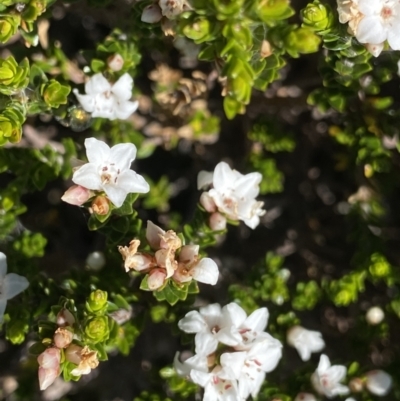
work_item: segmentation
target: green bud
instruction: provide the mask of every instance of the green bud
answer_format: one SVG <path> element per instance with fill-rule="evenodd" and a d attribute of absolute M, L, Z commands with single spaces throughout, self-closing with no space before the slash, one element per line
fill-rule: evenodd
<path fill-rule="evenodd" d="M 25 113 L 24 113 L 21 105 L 11 103 L 7 108 L 0 112 L 0 146 L 8 142 L 15 143 L 20 141 L 22 133 L 22 125 L 25 120 Z"/>
<path fill-rule="evenodd" d="M 104 316 L 98 316 L 100 317 L 95 317 L 89 320 L 86 324 L 84 329 L 87 340 L 93 343 L 97 343 L 106 341 L 109 337 L 110 334 L 108 321 L 108 317 Z"/>
<path fill-rule="evenodd" d="M 217 18 L 221 20 L 225 19 L 228 17 L 233 16 L 237 14 L 241 11 L 243 4 L 244 0 L 213 0 L 213 4 L 217 11 Z"/>
<path fill-rule="evenodd" d="M 63 85 L 54 79 L 51 80 L 42 85 L 40 91 L 46 104 L 50 107 L 54 108 L 58 108 L 62 104 L 67 104 L 67 97 L 72 89 L 67 85 Z"/>
<path fill-rule="evenodd" d="M 201 43 L 208 39 L 210 35 L 211 31 L 211 26 L 209 20 L 204 18 L 197 18 L 191 23 L 187 25 L 183 28 L 183 32 L 186 37 L 193 40 L 197 43 Z"/>
<path fill-rule="evenodd" d="M 29 325 L 24 321 L 16 320 L 11 320 L 7 325 L 6 334 L 6 338 L 13 344 L 20 344 L 25 340 L 25 336 L 29 329 Z"/>
<path fill-rule="evenodd" d="M 17 32 L 20 21 L 20 17 L 19 16 L 9 15 L 0 15 L 0 43 L 5 43 Z"/>
<path fill-rule="evenodd" d="M 391 266 L 387 260 L 384 256 L 378 253 L 374 253 L 371 257 L 371 265 L 369 266 L 369 270 L 372 276 L 376 278 L 381 278 L 388 277 L 391 273 Z"/>
<path fill-rule="evenodd" d="M 25 8 L 22 14 L 22 17 L 24 21 L 28 22 L 32 22 L 36 20 L 38 16 L 40 16 L 46 9 L 46 0 L 31 0 Z"/>
<path fill-rule="evenodd" d="M 301 27 L 291 31 L 285 38 L 285 44 L 287 52 L 293 57 L 298 57 L 300 53 L 313 53 L 317 51 L 322 40 L 310 29 Z"/>
<path fill-rule="evenodd" d="M 294 14 L 293 10 L 290 6 L 290 0 L 259 0 L 257 9 L 256 10 L 259 15 L 259 17 L 265 21 L 286 19 L 287 18 Z"/>
<path fill-rule="evenodd" d="M 303 26 L 315 31 L 320 31 L 329 29 L 333 23 L 333 15 L 328 7 L 322 4 L 318 0 L 314 0 L 314 2 L 307 5 L 306 8 L 301 11 L 301 13 L 303 20 Z"/>
<path fill-rule="evenodd" d="M 29 64 L 28 60 L 25 59 L 18 65 L 15 59 L 11 56 L 6 59 L 0 59 L 0 93 L 4 94 L 9 95 L 18 90 L 22 89 L 27 86 L 28 82 Z"/>
<path fill-rule="evenodd" d="M 91 293 L 86 303 L 86 307 L 89 312 L 94 312 L 94 313 L 106 308 L 107 304 L 107 300 L 108 296 L 107 292 L 99 290 L 98 290 L 91 292 Z"/>

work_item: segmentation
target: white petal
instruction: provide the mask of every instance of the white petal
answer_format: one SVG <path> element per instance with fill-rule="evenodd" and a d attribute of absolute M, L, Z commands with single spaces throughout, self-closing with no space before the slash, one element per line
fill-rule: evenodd
<path fill-rule="evenodd" d="M 193 369 L 198 370 L 204 372 L 208 372 L 207 356 L 197 354 L 187 359 L 182 363 L 179 359 L 179 352 L 176 352 L 174 360 L 174 367 L 177 372 L 179 376 L 189 376 L 191 370 Z"/>
<path fill-rule="evenodd" d="M 393 50 L 400 50 L 400 21 L 398 18 L 395 23 L 391 26 L 388 32 L 388 42 L 390 46 Z"/>
<path fill-rule="evenodd" d="M 325 354 L 321 354 L 319 364 L 317 370 L 318 374 L 322 374 L 326 372 L 331 365 L 329 358 Z"/>
<path fill-rule="evenodd" d="M 120 100 L 128 100 L 130 99 L 132 95 L 133 81 L 132 77 L 127 73 L 125 73 L 119 78 L 117 82 L 114 83 L 111 90 Z"/>
<path fill-rule="evenodd" d="M 387 39 L 387 33 L 380 21 L 380 18 L 375 16 L 371 17 L 365 17 L 361 19 L 359 23 L 357 28 L 356 37 L 358 41 L 362 43 L 379 44 L 383 42 Z"/>
<path fill-rule="evenodd" d="M 200 313 L 196 311 L 189 311 L 185 316 L 185 317 L 181 319 L 178 323 L 178 327 L 183 331 L 187 333 L 197 333 L 203 331 L 207 329 L 207 327 L 206 323 Z"/>
<path fill-rule="evenodd" d="M 204 171 L 200 171 L 197 178 L 197 189 L 200 190 L 209 187 L 213 182 L 213 180 L 214 172 L 210 172 L 206 171 L 202 170 Z"/>
<path fill-rule="evenodd" d="M 6 309 L 7 301 L 5 298 L 1 297 L 0 300 L 0 323 L 2 323 L 5 310 Z"/>
<path fill-rule="evenodd" d="M 367 373 L 366 376 L 366 386 L 369 391 L 373 394 L 379 396 L 385 396 L 389 391 L 392 385 L 392 378 L 389 374 L 384 371 L 380 370 L 375 370 Z"/>
<path fill-rule="evenodd" d="M 282 356 L 282 344 L 271 336 L 270 340 L 265 340 L 255 344 L 249 352 L 249 355 L 253 356 L 254 355 L 259 363 L 261 364 L 260 367 L 264 372 L 270 372 L 274 370 L 279 362 Z"/>
<path fill-rule="evenodd" d="M 218 341 L 216 337 L 215 339 L 215 336 L 209 332 L 203 331 L 199 332 L 195 335 L 195 352 L 200 355 L 204 355 L 206 356 L 211 354 L 216 351 L 216 350 L 218 346 Z"/>
<path fill-rule="evenodd" d="M 338 383 L 331 391 L 331 392 L 333 396 L 338 395 L 345 395 L 349 393 L 350 391 L 348 387 L 344 385 Z"/>
<path fill-rule="evenodd" d="M 87 163 L 74 172 L 72 179 L 72 181 L 76 184 L 88 189 L 95 190 L 101 190 L 102 188 L 100 175 L 98 174 L 98 170 L 96 166 L 91 163 Z"/>
<path fill-rule="evenodd" d="M 238 380 L 242 372 L 243 366 L 245 362 L 247 354 L 246 352 L 229 352 L 221 355 L 220 360 L 221 366 L 225 368 L 230 368 L 234 375 L 235 376 L 231 379 L 235 379 Z"/>
<path fill-rule="evenodd" d="M 376 14 L 380 14 L 380 13 L 382 9 L 382 2 L 378 0 L 358 0 L 358 5 L 357 7 L 359 11 L 363 14 L 367 16 L 370 16 Z"/>
<path fill-rule="evenodd" d="M 234 327 L 230 326 L 229 327 L 225 327 L 218 331 L 216 335 L 218 341 L 226 345 L 231 346 L 235 346 L 239 345 L 242 341 L 242 338 L 239 332 Z"/>
<path fill-rule="evenodd" d="M 243 325 L 243 327 L 248 328 L 249 328 L 254 331 L 264 331 L 267 325 L 269 316 L 269 312 L 267 308 L 263 306 L 263 308 L 258 309 L 249 315 Z"/>
<path fill-rule="evenodd" d="M 259 193 L 259 185 L 262 179 L 262 175 L 258 172 L 254 172 L 243 176 L 238 180 L 234 184 L 235 191 L 235 195 L 239 197 L 255 198 Z"/>
<path fill-rule="evenodd" d="M 0 282 L 6 274 L 7 272 L 7 259 L 5 254 L 1 252 L 0 253 Z"/>
<path fill-rule="evenodd" d="M 114 146 L 110 149 L 109 161 L 115 163 L 119 168 L 124 169 L 129 169 L 133 160 L 136 158 L 137 149 L 135 145 L 131 143 L 121 143 Z"/>
<path fill-rule="evenodd" d="M 251 394 L 253 398 L 256 398 L 265 379 L 266 374 L 264 373 L 266 372 L 260 372 L 258 375 L 257 374 L 253 383 Z"/>
<path fill-rule="evenodd" d="M 132 170 L 126 170 L 119 175 L 117 183 L 118 187 L 122 188 L 128 193 L 145 193 L 149 192 L 150 188 L 149 184 L 145 180 L 143 177 Z"/>
<path fill-rule="evenodd" d="M 231 188 L 235 183 L 237 177 L 227 163 L 221 161 L 215 168 L 214 172 L 213 181 L 214 188 L 220 191 L 226 188 Z"/>
<path fill-rule="evenodd" d="M 95 107 L 95 97 L 94 97 L 91 95 L 82 95 L 75 89 L 73 92 L 78 100 L 83 109 L 87 112 L 91 113 L 94 111 Z"/>
<path fill-rule="evenodd" d="M 29 284 L 28 280 L 24 277 L 14 273 L 11 273 L 7 274 L 3 282 L 3 287 L 2 289 L 4 293 L 5 298 L 8 300 L 14 297 L 23 291 L 27 288 L 28 288 Z"/>
<path fill-rule="evenodd" d="M 110 201 L 118 208 L 121 207 L 125 200 L 128 193 L 122 186 L 107 185 L 107 184 L 102 186 L 102 188 L 105 192 Z"/>
<path fill-rule="evenodd" d="M 181 247 L 179 255 L 179 259 L 178 259 L 180 263 L 189 264 L 193 263 L 199 252 L 199 245 L 186 245 Z"/>
<path fill-rule="evenodd" d="M 94 75 L 86 82 L 85 86 L 85 90 L 86 94 L 90 95 L 94 95 L 102 93 L 111 90 L 111 85 L 107 80 L 101 73 L 98 73 Z"/>
<path fill-rule="evenodd" d="M 132 101 L 134 102 L 128 101 L 122 101 L 116 103 L 115 112 L 116 118 L 123 120 L 128 119 L 137 109 L 139 105 L 138 101 Z"/>
<path fill-rule="evenodd" d="M 236 328 L 240 327 L 245 321 L 247 317 L 247 315 L 245 311 L 237 304 L 233 302 L 223 307 L 222 311 L 223 321 L 223 326 L 232 326 L 232 325 Z"/>
<path fill-rule="evenodd" d="M 195 370 L 193 370 L 190 372 L 190 376 L 193 382 L 201 386 L 201 387 L 205 387 L 207 385 L 210 380 L 211 376 L 211 374 Z"/>
<path fill-rule="evenodd" d="M 311 355 L 311 351 L 309 347 L 305 344 L 298 344 L 296 348 L 302 361 L 307 361 L 310 359 Z"/>
<path fill-rule="evenodd" d="M 211 304 L 200 308 L 200 313 L 209 327 L 212 328 L 216 326 L 220 326 L 221 322 L 221 306 L 218 304 Z"/>
<path fill-rule="evenodd" d="M 146 238 L 150 246 L 153 250 L 157 250 L 160 249 L 160 239 L 161 241 L 160 235 L 164 235 L 165 231 L 163 230 L 158 226 L 153 223 L 149 220 L 147 221 Z"/>
<path fill-rule="evenodd" d="M 332 381 L 337 382 L 341 381 L 342 379 L 346 377 L 347 369 L 345 366 L 341 365 L 333 365 L 328 369 L 327 373 Z"/>
<path fill-rule="evenodd" d="M 110 147 L 104 142 L 92 137 L 93 138 L 86 138 L 84 144 L 85 144 L 86 152 L 89 163 L 93 163 L 99 165 L 109 160 L 110 156 Z"/>
<path fill-rule="evenodd" d="M 202 258 L 190 271 L 190 273 L 194 279 L 202 283 L 207 284 L 214 285 L 218 282 L 219 272 L 217 264 L 210 258 Z"/>

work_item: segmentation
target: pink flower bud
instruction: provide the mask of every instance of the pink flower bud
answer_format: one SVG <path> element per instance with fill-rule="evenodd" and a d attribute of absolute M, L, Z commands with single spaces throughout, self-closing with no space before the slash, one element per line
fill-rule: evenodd
<path fill-rule="evenodd" d="M 212 213 L 216 211 L 217 209 L 216 205 L 213 199 L 208 193 L 209 192 L 203 192 L 200 197 L 200 199 L 199 201 L 206 211 Z"/>
<path fill-rule="evenodd" d="M 216 212 L 212 214 L 209 219 L 209 224 L 210 228 L 214 231 L 218 231 L 223 230 L 226 228 L 227 221 L 225 217 L 219 213 L 217 212 Z"/>
<path fill-rule="evenodd" d="M 59 368 L 55 369 L 46 369 L 42 367 L 39 367 L 38 371 L 38 375 L 40 390 L 44 390 L 48 388 L 55 380 L 59 375 Z"/>
<path fill-rule="evenodd" d="M 77 365 L 81 362 L 82 358 L 81 356 L 83 348 L 75 344 L 71 344 L 66 350 L 65 352 L 65 356 L 66 360 Z"/>
<path fill-rule="evenodd" d="M 135 255 L 129 256 L 130 257 L 125 260 L 125 269 L 128 273 L 129 269 L 132 269 L 136 271 L 144 271 L 155 265 L 154 257 L 148 254 L 142 253 L 136 253 Z"/>
<path fill-rule="evenodd" d="M 163 286 L 164 283 L 167 275 L 166 276 L 166 271 L 163 269 L 154 269 L 149 273 L 148 280 L 148 286 L 150 290 L 154 291 Z"/>
<path fill-rule="evenodd" d="M 91 207 L 92 208 L 94 213 L 98 215 L 106 215 L 109 213 L 110 207 L 110 202 L 106 197 L 102 196 L 97 196 L 93 201 Z"/>
<path fill-rule="evenodd" d="M 69 345 L 70 345 L 73 339 L 73 332 L 65 328 L 58 328 L 55 333 L 53 340 L 56 347 L 61 348 L 65 348 Z"/>
<path fill-rule="evenodd" d="M 156 23 L 158 22 L 162 19 L 162 15 L 161 10 L 159 6 L 155 4 L 153 4 L 144 8 L 142 13 L 141 20 L 142 22 L 151 23 Z"/>
<path fill-rule="evenodd" d="M 61 198 L 63 201 L 72 205 L 80 206 L 88 201 L 92 194 L 90 190 L 81 186 L 77 185 L 73 185 L 67 190 Z"/>
<path fill-rule="evenodd" d="M 70 326 L 71 326 L 75 323 L 75 319 L 71 312 L 68 310 L 64 308 L 58 313 L 56 320 L 57 325 L 61 327 Z"/>
<path fill-rule="evenodd" d="M 116 53 L 108 58 L 107 60 L 107 64 L 109 68 L 113 71 L 117 72 L 121 70 L 122 69 L 124 64 L 124 60 L 120 54 Z"/>
<path fill-rule="evenodd" d="M 39 364 L 39 366 L 45 369 L 59 369 L 59 368 L 61 357 L 60 349 L 53 347 L 49 347 L 51 348 L 48 348 L 38 356 L 37 360 Z"/>

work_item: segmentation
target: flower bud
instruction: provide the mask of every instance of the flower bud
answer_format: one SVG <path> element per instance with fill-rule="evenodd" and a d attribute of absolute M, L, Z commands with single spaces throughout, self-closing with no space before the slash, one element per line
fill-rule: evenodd
<path fill-rule="evenodd" d="M 387 395 L 391 388 L 392 384 L 392 378 L 389 374 L 382 370 L 375 370 L 367 372 L 366 377 L 366 388 L 373 394 L 379 396 L 383 396 Z"/>
<path fill-rule="evenodd" d="M 94 213 L 98 215 L 103 215 L 101 216 L 107 215 L 110 211 L 110 201 L 104 196 L 97 196 L 93 201 L 91 205 L 91 209 L 92 208 Z"/>
<path fill-rule="evenodd" d="M 92 192 L 88 189 L 78 185 L 73 185 L 67 190 L 61 198 L 63 201 L 72 205 L 80 206 L 88 201 L 91 196 L 92 196 Z"/>
<path fill-rule="evenodd" d="M 162 15 L 161 10 L 159 6 L 155 4 L 153 4 L 144 8 L 142 13 L 141 20 L 142 22 L 149 23 L 155 23 L 159 22 L 162 18 Z"/>
<path fill-rule="evenodd" d="M 91 312 L 97 312 L 101 310 L 107 306 L 107 302 L 108 296 L 107 292 L 99 290 L 98 290 L 91 292 L 88 299 L 86 303 L 86 308 Z"/>
<path fill-rule="evenodd" d="M 301 392 L 303 393 L 299 393 L 294 400 L 295 401 L 314 401 L 318 400 L 316 398 L 313 394 L 309 393 Z"/>
<path fill-rule="evenodd" d="M 216 212 L 212 214 L 209 219 L 209 224 L 210 228 L 214 231 L 218 231 L 223 230 L 226 228 L 227 221 L 225 217 L 221 214 L 217 212 Z"/>
<path fill-rule="evenodd" d="M 383 311 L 380 307 L 376 306 L 372 307 L 367 311 L 366 316 L 366 320 L 368 324 L 372 325 L 376 325 L 380 324 L 383 320 L 385 316 L 384 312 Z"/>
<path fill-rule="evenodd" d="M 71 343 L 73 339 L 73 332 L 65 328 L 58 328 L 55 333 L 54 337 L 53 338 L 54 345 L 59 348 L 64 348 L 68 347 Z"/>
<path fill-rule="evenodd" d="M 206 211 L 212 213 L 216 211 L 217 209 L 216 205 L 213 199 L 208 193 L 209 192 L 203 192 L 200 197 L 199 203 L 200 201 L 200 203 Z"/>
<path fill-rule="evenodd" d="M 124 60 L 120 54 L 116 53 L 108 58 L 107 60 L 107 64 L 110 69 L 115 72 L 116 72 L 120 71 L 123 67 L 124 63 Z"/>
<path fill-rule="evenodd" d="M 354 393 L 360 392 L 363 390 L 364 386 L 363 380 L 357 377 L 350 380 L 349 385 L 351 392 L 356 392 Z"/>
<path fill-rule="evenodd" d="M 326 5 L 321 4 L 318 0 L 314 0 L 314 3 L 309 3 L 301 12 L 303 20 L 303 25 L 315 31 L 319 31 L 328 29 L 332 26 L 333 22 L 333 16 L 332 12 L 328 9 Z"/>
<path fill-rule="evenodd" d="M 9 14 L 8 15 L 4 15 L 0 16 L 0 43 L 6 43 L 13 35 L 17 33 L 18 28 L 20 21 L 20 17 Z"/>
<path fill-rule="evenodd" d="M 285 40 L 285 44 L 287 48 L 288 53 L 294 57 L 298 57 L 298 53 L 308 54 L 318 51 L 321 40 L 311 29 L 303 27 L 305 28 L 298 28 L 292 31 L 286 36 Z"/>
<path fill-rule="evenodd" d="M 63 85 L 54 79 L 52 79 L 47 82 L 41 85 L 40 92 L 42 96 L 45 103 L 50 107 L 54 108 L 58 108 L 62 104 L 67 104 L 67 98 L 71 90 L 70 85 Z"/>
<path fill-rule="evenodd" d="M 74 322 L 75 324 L 75 319 L 71 312 L 67 309 L 63 308 L 57 315 L 56 322 L 58 326 L 62 327 L 69 326 L 73 326 Z"/>
<path fill-rule="evenodd" d="M 75 344 L 71 344 L 66 350 L 65 352 L 65 356 L 66 360 L 77 365 L 81 362 L 81 353 L 83 349 L 83 348 Z"/>
<path fill-rule="evenodd" d="M 154 257 L 150 255 L 143 253 L 136 253 L 136 254 L 128 257 L 125 261 L 125 269 L 127 272 L 131 269 L 135 270 L 136 271 L 144 271 L 155 265 Z"/>
<path fill-rule="evenodd" d="M 0 146 L 8 142 L 15 143 L 19 142 L 21 138 L 22 132 L 22 125 L 25 120 L 25 116 L 21 106 L 15 103 L 13 103 L 6 108 L 0 112 Z"/>
<path fill-rule="evenodd" d="M 54 347 L 49 347 L 51 348 L 48 348 L 37 357 L 37 360 L 39 364 L 39 366 L 45 369 L 58 369 L 60 364 L 61 356 L 60 350 L 59 349 Z"/>
<path fill-rule="evenodd" d="M 109 331 L 108 318 L 105 316 L 96 317 L 91 319 L 86 323 L 84 331 L 87 338 L 90 342 L 97 343 L 105 341 L 109 338 Z"/>
<path fill-rule="evenodd" d="M 55 380 L 59 375 L 59 368 L 57 369 L 46 369 L 42 367 L 39 367 L 38 372 L 39 386 L 42 391 L 46 389 L 52 384 L 53 384 Z"/>
<path fill-rule="evenodd" d="M 149 290 L 153 291 L 158 289 L 163 286 L 166 278 L 166 273 L 165 269 L 153 269 L 149 274 L 147 284 L 148 282 L 148 286 Z"/>

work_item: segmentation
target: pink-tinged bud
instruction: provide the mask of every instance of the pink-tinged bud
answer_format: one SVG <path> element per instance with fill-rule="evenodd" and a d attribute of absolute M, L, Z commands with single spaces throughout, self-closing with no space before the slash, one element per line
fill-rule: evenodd
<path fill-rule="evenodd" d="M 227 221 L 225 217 L 221 214 L 217 212 L 215 212 L 210 216 L 209 223 L 210 228 L 214 231 L 218 231 L 223 230 L 226 228 Z"/>
<path fill-rule="evenodd" d="M 148 280 L 148 286 L 150 290 L 154 291 L 163 286 L 164 283 L 167 275 L 166 276 L 166 271 L 163 269 L 154 269 L 149 273 Z"/>
<path fill-rule="evenodd" d="M 364 387 L 364 383 L 362 379 L 357 377 L 350 380 L 349 385 L 351 392 L 355 392 L 355 393 L 363 391 Z"/>
<path fill-rule="evenodd" d="M 73 326 L 74 322 L 75 324 L 75 319 L 71 312 L 68 310 L 64 308 L 58 313 L 56 320 L 57 325 L 61 327 L 69 326 Z"/>
<path fill-rule="evenodd" d="M 50 385 L 54 383 L 55 379 L 59 376 L 59 368 L 55 369 L 46 369 L 42 367 L 39 367 L 38 372 L 39 386 L 42 391 L 47 389 Z"/>
<path fill-rule="evenodd" d="M 69 345 L 70 345 L 73 339 L 73 332 L 65 328 L 58 328 L 55 333 L 54 338 L 53 336 L 54 345 L 59 348 L 65 348 Z"/>
<path fill-rule="evenodd" d="M 124 60 L 120 54 L 116 53 L 108 58 L 107 60 L 107 64 L 110 69 L 115 72 L 116 72 L 120 71 L 123 67 L 124 63 Z"/>
<path fill-rule="evenodd" d="M 109 213 L 110 207 L 110 202 L 106 197 L 102 196 L 97 196 L 93 201 L 91 207 L 94 213 L 98 215 L 106 215 Z"/>
<path fill-rule="evenodd" d="M 200 203 L 204 208 L 206 211 L 212 213 L 216 211 L 217 209 L 216 205 L 213 199 L 208 193 L 209 192 L 203 192 L 200 197 Z"/>
<path fill-rule="evenodd" d="M 60 349 L 53 347 L 49 347 L 51 348 L 48 348 L 37 357 L 37 360 L 39 364 L 39 366 L 45 369 L 59 369 L 59 368 L 61 357 Z"/>
<path fill-rule="evenodd" d="M 61 198 L 63 201 L 72 205 L 80 206 L 88 201 L 92 195 L 92 192 L 88 189 L 78 185 L 73 185 L 67 190 Z"/>
<path fill-rule="evenodd" d="M 75 344 L 71 344 L 66 350 L 65 352 L 65 356 L 66 360 L 77 365 L 81 362 L 82 358 L 82 356 L 81 356 L 83 348 Z"/>
<path fill-rule="evenodd" d="M 137 254 L 131 256 L 125 260 L 125 269 L 127 272 L 131 269 L 135 270 L 136 271 L 144 271 L 149 269 L 155 265 L 154 257 L 150 255 L 143 253 L 135 253 Z"/>
<path fill-rule="evenodd" d="M 151 23 L 155 23 L 159 22 L 162 18 L 162 15 L 161 10 L 159 6 L 155 4 L 153 4 L 144 8 L 142 13 L 141 20 L 142 22 Z"/>

